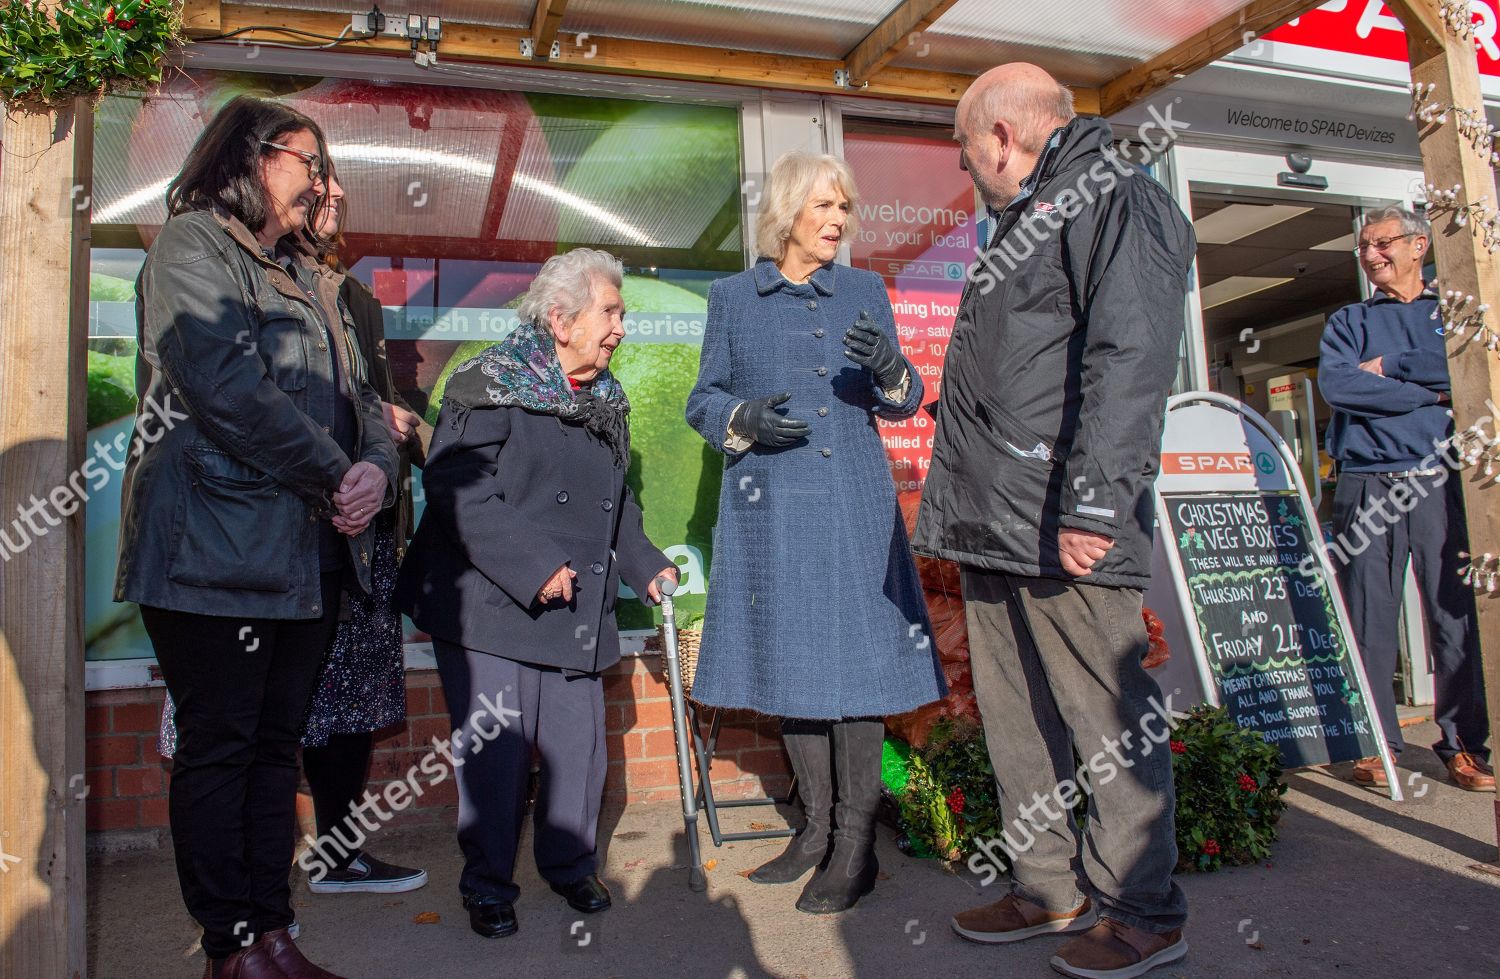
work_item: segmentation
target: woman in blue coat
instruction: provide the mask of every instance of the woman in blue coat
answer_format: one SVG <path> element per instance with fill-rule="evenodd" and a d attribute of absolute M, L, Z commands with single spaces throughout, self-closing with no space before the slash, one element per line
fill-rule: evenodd
<path fill-rule="evenodd" d="M 695 698 L 706 705 L 749 709 L 778 716 L 806 814 L 806 827 L 783 854 L 750 874 L 753 882 L 788 883 L 819 867 L 796 904 L 805 913 L 832 913 L 851 907 L 875 882 L 874 821 L 879 798 L 883 716 L 914 709 L 945 694 L 927 614 L 875 418 L 904 419 L 918 411 L 923 383 L 897 346 L 890 302 L 878 275 L 833 264 L 840 243 L 854 231 L 855 184 L 847 164 L 834 157 L 791 152 L 775 163 L 757 231 L 758 262 L 752 269 L 712 284 L 698 381 L 688 400 L 687 421 L 726 458 Z"/>

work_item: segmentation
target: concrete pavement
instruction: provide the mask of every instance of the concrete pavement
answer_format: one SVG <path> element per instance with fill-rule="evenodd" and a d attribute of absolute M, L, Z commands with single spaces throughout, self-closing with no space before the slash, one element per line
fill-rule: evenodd
<path fill-rule="evenodd" d="M 369 847 L 378 857 L 428 868 L 432 880 L 423 890 L 397 895 L 311 896 L 298 875 L 293 891 L 305 952 L 313 961 L 352 979 L 411 977 L 773 977 L 1052 976 L 1047 960 L 1063 939 L 1042 937 L 1013 947 L 980 947 L 953 936 L 947 922 L 954 911 L 1001 897 L 1004 880 L 982 890 L 973 874 L 901 855 L 883 828 L 879 852 L 885 879 L 853 912 L 816 918 L 793 910 L 800 885 L 764 887 L 739 876 L 780 850 L 781 841 L 745 842 L 714 849 L 702 829 L 706 859 L 716 859 L 705 895 L 687 890 L 681 812 L 674 803 L 650 803 L 607 814 L 600 835 L 611 838 L 603 876 L 614 892 L 615 907 L 600 916 L 579 917 L 547 889 L 523 854 L 518 935 L 489 942 L 471 933 L 455 890 L 461 863 L 451 833 L 430 830 L 387 834 Z M 1400 804 L 1339 779 L 1349 766 L 1295 773 L 1271 864 L 1179 877 L 1190 902 L 1189 958 L 1151 974 L 1164 978 L 1500 976 L 1500 879 L 1470 868 L 1495 858 L 1493 795 L 1465 793 L 1449 784 L 1438 760 L 1424 748 L 1409 747 L 1400 760 L 1411 801 Z M 199 976 L 203 967 L 196 927 L 181 907 L 170 850 L 97 856 L 89 868 L 90 974 L 101 979 Z M 766 809 L 730 812 L 725 828 L 774 819 Z M 1432 727 L 1406 729 L 1412 746 L 1431 742 Z M 416 923 L 424 912 L 436 912 L 437 923 Z"/>

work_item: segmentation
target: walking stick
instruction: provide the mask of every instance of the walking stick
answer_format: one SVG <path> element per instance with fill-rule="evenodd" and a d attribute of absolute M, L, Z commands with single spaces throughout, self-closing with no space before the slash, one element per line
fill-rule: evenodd
<path fill-rule="evenodd" d="M 662 597 L 664 648 L 669 686 L 683 816 L 689 859 L 689 888 L 696 892 L 706 891 L 706 876 L 703 869 L 699 845 L 697 795 L 694 780 L 689 742 L 688 718 L 680 669 L 678 638 L 672 597 L 677 584 L 666 577 L 657 577 L 656 582 Z"/>

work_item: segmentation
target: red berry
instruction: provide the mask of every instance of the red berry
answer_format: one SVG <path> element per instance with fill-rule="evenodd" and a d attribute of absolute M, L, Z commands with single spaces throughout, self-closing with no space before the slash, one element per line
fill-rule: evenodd
<path fill-rule="evenodd" d="M 1184 741 L 1178 740 L 1170 740 L 1169 746 L 1172 753 L 1177 754 L 1185 754 L 1187 750 L 1187 747 Z"/>
<path fill-rule="evenodd" d="M 127 20 L 119 21 L 117 25 L 120 29 L 128 31 L 134 27 L 137 22 L 133 19 Z"/>
<path fill-rule="evenodd" d="M 953 791 L 947 798 L 947 804 L 953 814 L 960 814 L 964 812 L 966 801 L 963 791 L 961 787 L 957 787 Z"/>
<path fill-rule="evenodd" d="M 115 23 L 117 14 L 114 7 L 111 6 L 106 9 L 104 16 L 105 22 L 111 24 Z"/>
<path fill-rule="evenodd" d="M 1220 854 L 1220 846 L 1214 839 L 1208 839 L 1203 845 L 1202 852 L 1209 856 L 1216 856 Z"/>
<path fill-rule="evenodd" d="M 1239 787 L 1244 791 L 1249 792 L 1255 792 L 1259 787 L 1257 781 L 1251 776 L 1241 773 L 1238 778 Z"/>

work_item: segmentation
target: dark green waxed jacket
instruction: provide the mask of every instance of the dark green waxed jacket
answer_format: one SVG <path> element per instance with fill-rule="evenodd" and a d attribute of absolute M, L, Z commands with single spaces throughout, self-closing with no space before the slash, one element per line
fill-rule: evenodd
<path fill-rule="evenodd" d="M 137 284 L 138 356 L 136 429 L 124 475 L 116 600 L 202 614 L 294 619 L 320 616 L 319 523 L 332 513 L 332 496 L 354 461 L 370 461 L 387 476 L 386 506 L 394 500 L 396 453 L 338 295 L 342 277 L 304 255 L 314 288 L 310 294 L 264 254 L 248 228 L 227 213 L 198 210 L 171 217 L 149 251 Z M 357 459 L 351 459 L 331 436 L 336 399 L 335 368 L 358 395 L 355 412 Z M 371 529 L 348 540 L 354 577 L 366 592 L 370 584 Z"/>

